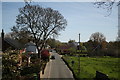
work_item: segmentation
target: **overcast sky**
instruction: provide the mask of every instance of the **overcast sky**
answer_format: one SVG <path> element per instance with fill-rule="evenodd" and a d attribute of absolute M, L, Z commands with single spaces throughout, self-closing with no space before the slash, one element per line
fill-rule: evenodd
<path fill-rule="evenodd" d="M 115 41 L 117 36 L 118 26 L 118 13 L 117 6 L 114 7 L 111 15 L 107 17 L 104 17 L 109 14 L 103 9 L 99 9 L 94 6 L 92 2 L 39 2 L 37 3 L 33 2 L 33 4 L 38 4 L 43 7 L 48 8 L 46 7 L 51 7 L 52 9 L 57 10 L 64 16 L 68 23 L 68 25 L 66 27 L 65 31 L 62 31 L 60 32 L 61 34 L 57 39 L 63 42 L 68 42 L 71 38 L 71 40 L 75 40 L 78 41 L 78 35 L 80 32 L 81 36 L 81 41 L 83 42 L 88 41 L 91 34 L 96 32 L 100 32 L 104 34 L 106 37 L 107 41 Z M 24 6 L 24 3 L 22 2 L 2 2 L 2 19 L 1 21 L 0 19 L 0 25 L 2 25 L 1 30 L 2 28 L 4 29 L 6 33 L 10 32 L 10 28 L 15 25 L 15 21 L 16 17 L 17 16 L 19 12 L 18 9 Z M 1 2 L 0 4 L 1 6 Z M 1 12 L 0 14 L 1 16 Z M 1 22 L 2 21 L 2 23 Z"/>

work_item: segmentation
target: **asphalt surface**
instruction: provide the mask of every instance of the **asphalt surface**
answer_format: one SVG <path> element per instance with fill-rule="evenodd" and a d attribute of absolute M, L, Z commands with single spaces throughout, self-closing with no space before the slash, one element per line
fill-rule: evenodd
<path fill-rule="evenodd" d="M 72 73 L 64 62 L 61 58 L 59 54 L 55 53 L 52 53 L 50 54 L 55 56 L 55 59 L 52 59 L 47 63 L 44 74 L 40 76 L 42 77 L 40 78 L 67 78 L 65 79 L 69 78 L 71 80 L 71 79 L 74 80 L 73 78 L 73 74 Z"/>

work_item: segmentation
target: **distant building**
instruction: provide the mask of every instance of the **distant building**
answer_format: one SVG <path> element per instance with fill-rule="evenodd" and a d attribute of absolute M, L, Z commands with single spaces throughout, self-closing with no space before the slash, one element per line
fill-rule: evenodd
<path fill-rule="evenodd" d="M 38 53 L 38 51 L 36 46 L 31 40 L 29 43 L 25 44 L 26 52 L 37 53 Z"/>

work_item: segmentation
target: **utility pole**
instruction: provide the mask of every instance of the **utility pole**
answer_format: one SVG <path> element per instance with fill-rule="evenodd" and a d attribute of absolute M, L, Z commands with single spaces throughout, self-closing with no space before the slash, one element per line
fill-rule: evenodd
<path fill-rule="evenodd" d="M 80 48 L 80 32 L 79 35 L 79 52 L 78 55 L 79 53 L 78 59 L 79 57 L 78 61 L 79 61 L 78 69 L 78 73 L 80 73 L 80 51 L 81 53 Z"/>

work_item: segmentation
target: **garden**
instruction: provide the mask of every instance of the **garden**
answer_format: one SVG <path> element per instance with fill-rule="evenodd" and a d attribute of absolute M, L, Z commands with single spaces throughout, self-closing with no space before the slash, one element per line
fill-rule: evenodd
<path fill-rule="evenodd" d="M 40 76 L 40 71 L 44 70 L 44 69 L 46 65 L 47 61 L 43 60 L 40 60 L 38 57 L 37 59 L 37 55 L 32 56 L 31 59 L 30 63 L 28 65 L 28 62 L 26 58 L 25 57 L 25 53 L 21 55 L 22 57 L 22 62 L 20 65 L 20 55 L 18 50 L 9 50 L 11 51 L 6 51 L 6 52 L 2 54 L 2 80 L 18 80 L 16 79 L 23 80 L 39 80 Z"/>

